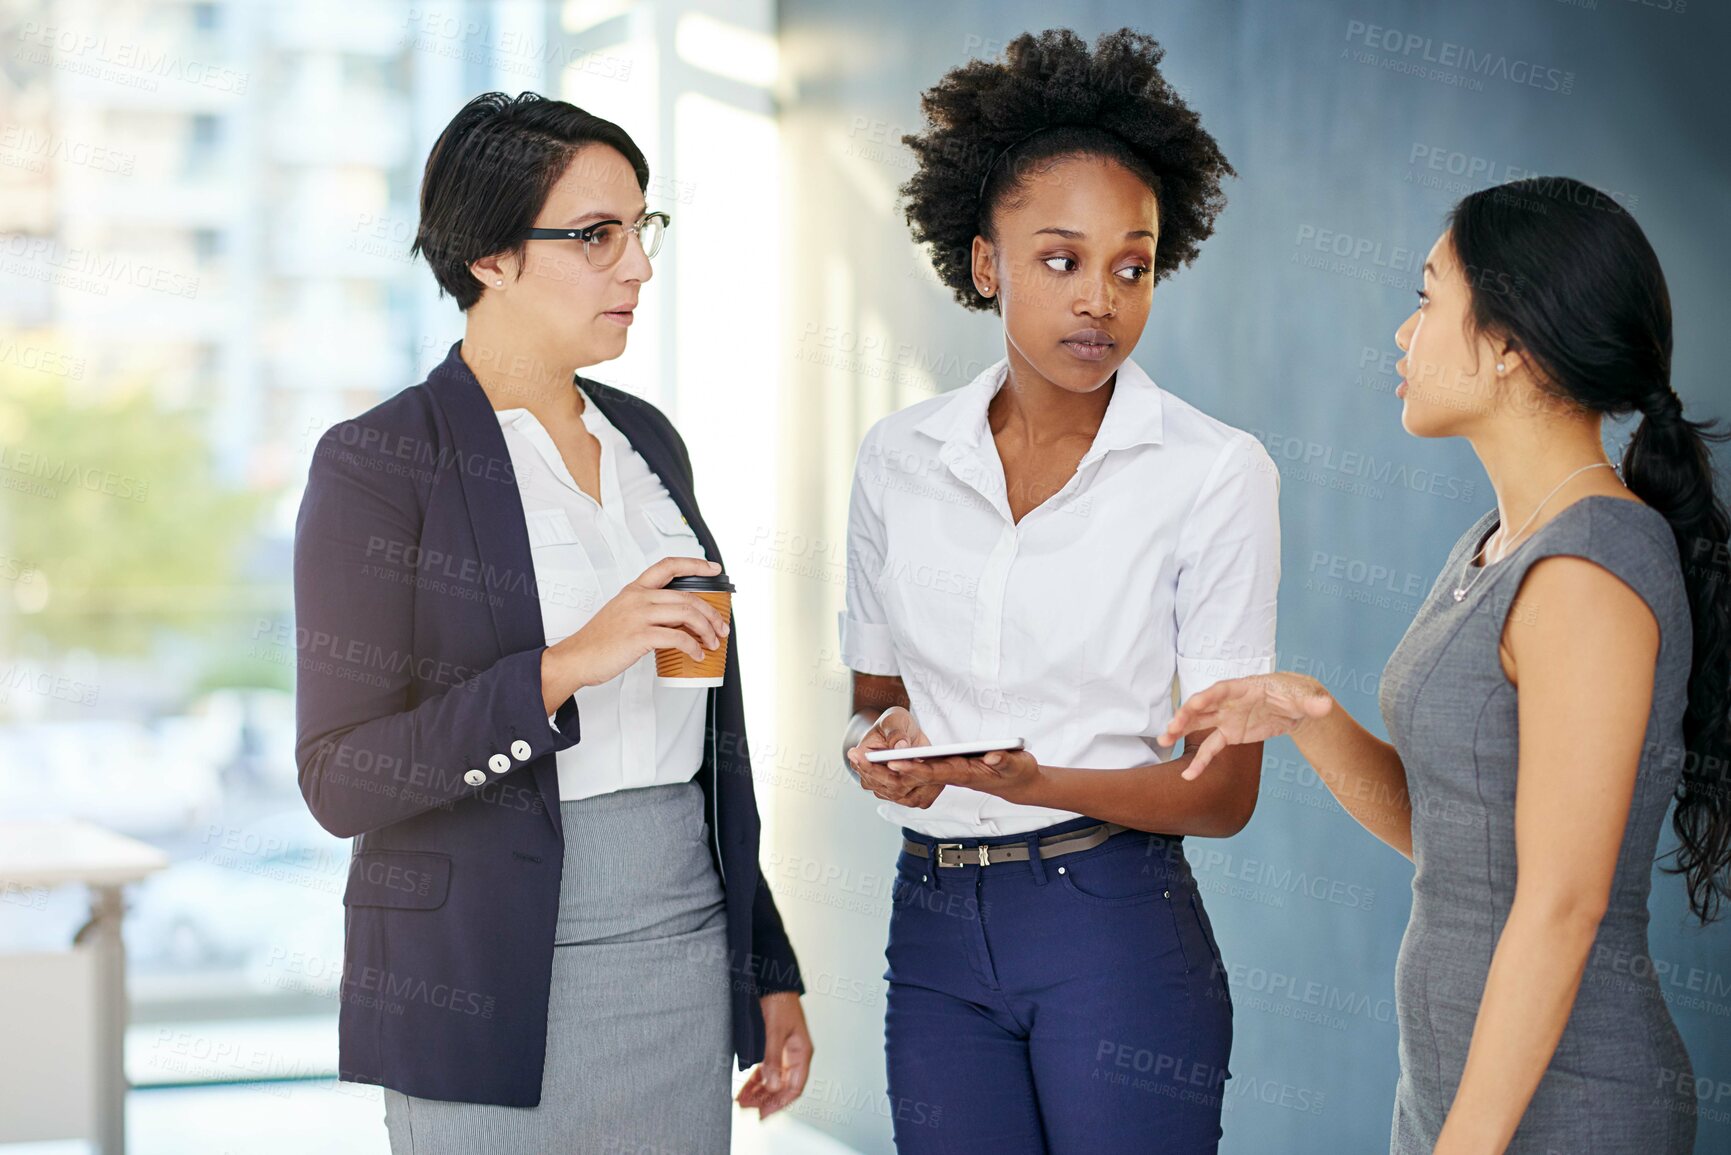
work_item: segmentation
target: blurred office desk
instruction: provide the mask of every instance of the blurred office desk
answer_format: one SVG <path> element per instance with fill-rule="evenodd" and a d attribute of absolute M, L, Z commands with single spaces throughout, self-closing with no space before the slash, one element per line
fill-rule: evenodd
<path fill-rule="evenodd" d="M 7 1024 L 0 1047 L 0 1143 L 60 1139 L 89 1139 L 101 1155 L 123 1155 L 125 1144 L 124 1106 L 127 1089 L 124 1062 L 124 1041 L 128 1012 L 122 933 L 122 887 L 167 866 L 167 857 L 156 848 L 84 822 L 58 820 L 39 822 L 0 822 L 0 895 L 12 901 L 37 890 L 82 883 L 91 895 L 90 917 L 66 952 L 0 954 L 0 1022 Z"/>

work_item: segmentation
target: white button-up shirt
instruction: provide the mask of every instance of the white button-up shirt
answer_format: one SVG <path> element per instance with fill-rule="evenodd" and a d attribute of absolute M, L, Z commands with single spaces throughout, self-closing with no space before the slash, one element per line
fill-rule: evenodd
<path fill-rule="evenodd" d="M 1218 680 L 1273 670 L 1279 569 L 1278 472 L 1261 442 L 1162 390 L 1133 361 L 1124 362 L 1095 440 L 1064 488 L 1014 523 L 986 408 L 1006 379 L 1007 361 L 1000 361 L 964 387 L 889 415 L 872 426 L 858 451 L 849 512 L 846 607 L 839 616 L 842 663 L 860 673 L 901 676 L 916 719 L 933 742 L 1020 736 L 1042 764 L 1117 770 L 1171 758 L 1155 742 L 1181 700 Z M 927 810 L 882 802 L 877 811 L 891 821 L 936 837 L 1020 834 L 1080 816 L 1074 812 L 1015 804 L 973 789 L 948 785 Z"/>
<path fill-rule="evenodd" d="M 658 476 L 585 392 L 584 424 L 601 444 L 599 504 L 575 483 L 550 435 L 529 410 L 515 407 L 497 412 L 522 498 L 547 645 L 554 644 L 581 628 L 597 610 L 656 561 L 668 556 L 705 557 L 701 543 Z M 576 691 L 582 741 L 556 754 L 561 801 L 579 799 L 615 790 L 691 780 L 701 765 L 708 693 L 703 689 L 659 685 L 652 652 L 611 680 Z"/>

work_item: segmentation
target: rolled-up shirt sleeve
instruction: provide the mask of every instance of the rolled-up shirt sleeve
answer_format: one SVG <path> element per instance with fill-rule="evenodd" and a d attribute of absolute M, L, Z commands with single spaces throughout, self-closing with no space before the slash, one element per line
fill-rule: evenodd
<path fill-rule="evenodd" d="M 1221 680 L 1271 672 L 1276 662 L 1276 605 L 1280 572 L 1279 475 L 1272 459 L 1259 441 L 1247 434 L 1231 439 L 1215 461 L 1180 534 L 1175 602 L 1179 699 L 1183 700 Z"/>
<path fill-rule="evenodd" d="M 883 568 L 887 549 L 883 513 L 882 471 L 875 468 L 877 439 L 875 429 L 862 440 L 856 459 L 849 506 L 846 559 L 845 607 L 838 615 L 841 663 L 860 674 L 897 675 L 899 668 L 884 605 L 875 581 Z"/>

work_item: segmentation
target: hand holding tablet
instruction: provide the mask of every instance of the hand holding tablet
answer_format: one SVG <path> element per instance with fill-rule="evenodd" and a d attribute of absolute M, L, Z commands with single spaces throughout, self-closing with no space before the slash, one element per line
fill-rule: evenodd
<path fill-rule="evenodd" d="M 988 791 L 1018 789 L 1039 772 L 1021 737 L 988 737 L 933 744 L 906 707 L 896 704 L 887 708 L 859 741 L 846 750 L 846 759 L 863 787 L 882 800 L 920 808 L 929 807 L 950 783 Z"/>
<path fill-rule="evenodd" d="M 1024 748 L 1024 740 L 1020 737 L 981 739 L 966 741 L 866 751 L 865 758 L 872 763 L 885 763 L 893 761 L 940 758 L 956 756 L 967 757 L 977 757 L 990 752 L 1020 750 Z"/>

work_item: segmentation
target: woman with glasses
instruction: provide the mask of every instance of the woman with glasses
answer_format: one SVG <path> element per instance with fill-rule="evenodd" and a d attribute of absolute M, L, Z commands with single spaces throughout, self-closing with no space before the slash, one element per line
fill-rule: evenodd
<path fill-rule="evenodd" d="M 390 1143 L 397 1154 L 605 1150 L 710 1153 L 729 1149 L 731 1055 L 754 1070 L 737 1099 L 769 1116 L 801 1094 L 812 1051 L 799 1000 L 804 984 L 757 860 L 759 826 L 744 727 L 736 632 L 722 613 L 672 580 L 719 575 L 721 555 L 696 506 L 689 455 L 679 434 L 656 406 L 575 373 L 621 355 L 669 217 L 646 206 L 647 161 L 623 129 L 562 101 L 490 92 L 469 103 L 438 138 L 426 165 L 415 249 L 465 314 L 465 335 L 423 382 L 325 433 L 316 449 L 294 541 L 299 778 L 310 809 L 331 833 L 353 838 L 339 1025 L 341 1079 L 383 1086 Z M 659 680 L 653 650 L 677 650 L 698 659 L 727 647 L 722 685 Z"/>
<path fill-rule="evenodd" d="M 908 139 L 920 163 L 905 189 L 908 219 L 960 303 L 1001 317 L 1006 356 L 966 386 L 876 422 L 859 449 L 850 513 L 841 659 L 854 671 L 854 720 L 843 743 L 850 763 L 902 832 L 887 947 L 886 1063 L 898 1151 L 1007 1154 L 1152 1151 L 1185 1155 L 1216 1150 L 1232 1034 L 1231 1001 L 1204 905 L 1183 853 L 1184 836 L 1228 837 L 1246 825 L 1257 799 L 1260 750 L 1239 748 L 1205 784 L 1179 778 L 1189 756 L 1163 758 L 1154 743 L 1171 716 L 1173 683 L 1191 694 L 1220 678 L 1272 669 L 1279 565 L 1278 477 L 1259 441 L 1161 388 L 1130 357 L 1150 316 L 1157 282 L 1193 259 L 1222 205 L 1220 181 L 1232 171 L 1215 142 L 1159 73 L 1160 46 L 1128 29 L 1087 44 L 1063 30 L 1012 40 L 1002 62 L 971 61 L 924 95 L 928 131 Z M 866 762 L 871 749 L 1020 735 L 1026 750 L 972 757 Z"/>

